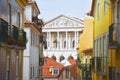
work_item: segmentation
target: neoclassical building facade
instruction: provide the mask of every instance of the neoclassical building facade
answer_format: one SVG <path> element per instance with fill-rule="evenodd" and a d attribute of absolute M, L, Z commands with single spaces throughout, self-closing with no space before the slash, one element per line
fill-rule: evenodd
<path fill-rule="evenodd" d="M 45 25 L 42 30 L 45 37 L 46 37 L 47 43 L 47 49 L 43 49 L 45 50 L 43 52 L 44 56 L 52 57 L 50 58 L 55 57 L 56 61 L 59 61 L 57 62 L 61 61 L 60 58 L 63 57 L 66 59 L 67 59 L 67 58 L 72 56 L 75 60 L 77 58 L 77 54 L 76 50 L 79 40 L 79 38 L 80 34 L 84 27 L 84 21 L 80 19 L 76 18 L 73 18 L 62 15 L 59 16 L 51 20 L 46 23 L 45 24 Z"/>

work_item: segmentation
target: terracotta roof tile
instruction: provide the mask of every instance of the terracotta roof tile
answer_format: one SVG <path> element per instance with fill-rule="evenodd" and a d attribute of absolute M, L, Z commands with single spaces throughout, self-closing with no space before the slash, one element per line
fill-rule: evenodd
<path fill-rule="evenodd" d="M 68 59 L 68 60 L 72 65 L 76 65 L 76 60 L 72 59 Z"/>
<path fill-rule="evenodd" d="M 63 68 L 63 65 L 62 65 L 54 60 L 50 58 L 46 57 L 44 57 L 44 63 L 42 71 L 42 77 L 47 78 L 52 78 L 60 76 L 58 75 L 51 75 L 53 74 L 49 71 L 50 69 L 51 68 L 59 68 L 60 69 L 60 73 Z"/>
<path fill-rule="evenodd" d="M 76 60 L 74 59 L 68 59 L 68 61 L 73 65 L 66 67 L 70 69 L 71 76 L 76 80 L 77 80 L 77 71 Z"/>
<path fill-rule="evenodd" d="M 86 53 L 87 53 L 91 52 L 92 54 L 93 48 L 89 48 L 87 49 L 86 49 L 81 52 Z"/>

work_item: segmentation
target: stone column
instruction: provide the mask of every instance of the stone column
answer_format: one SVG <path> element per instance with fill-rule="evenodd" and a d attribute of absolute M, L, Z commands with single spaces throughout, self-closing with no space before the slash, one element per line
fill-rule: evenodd
<path fill-rule="evenodd" d="M 64 48 L 61 46 L 63 45 L 62 38 L 62 34 L 61 32 L 60 41 L 60 49 Z"/>
<path fill-rule="evenodd" d="M 60 41 L 59 36 L 59 32 L 57 32 L 57 42 L 58 40 L 57 45 L 57 49 L 58 51 L 60 44 L 59 46 Z"/>
<path fill-rule="evenodd" d="M 69 42 L 70 43 L 69 39 L 70 41 L 70 36 L 68 32 L 68 48 L 69 50 L 70 46 Z"/>

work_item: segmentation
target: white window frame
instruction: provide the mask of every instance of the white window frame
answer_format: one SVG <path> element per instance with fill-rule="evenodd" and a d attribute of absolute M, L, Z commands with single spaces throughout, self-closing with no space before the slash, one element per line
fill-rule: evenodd
<path fill-rule="evenodd" d="M 95 40 L 94 47 L 95 51 L 94 49 L 95 53 L 95 57 L 97 57 L 97 51 L 98 53 L 97 48 L 97 40 Z"/>
<path fill-rule="evenodd" d="M 52 68 L 52 75 L 59 75 L 59 68 Z M 57 71 L 57 72 L 56 73 L 56 71 Z"/>
<path fill-rule="evenodd" d="M 20 24 L 21 20 L 21 16 L 20 12 L 17 12 L 17 25 L 20 29 L 21 25 L 21 22 Z"/>
<path fill-rule="evenodd" d="M 107 5 L 106 2 L 108 1 L 104 0 L 104 13 L 106 13 L 107 9 Z"/>
<path fill-rule="evenodd" d="M 106 73 L 107 60 L 106 57 L 107 59 L 107 37 L 105 35 L 103 38 L 103 46 L 104 44 L 103 49 L 103 57 L 104 55 L 103 64 L 103 72 Z"/>

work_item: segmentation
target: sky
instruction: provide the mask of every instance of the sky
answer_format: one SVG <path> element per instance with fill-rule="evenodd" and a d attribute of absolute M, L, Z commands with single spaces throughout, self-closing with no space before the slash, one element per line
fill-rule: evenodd
<path fill-rule="evenodd" d="M 63 15 L 73 17 L 79 18 L 83 19 L 86 13 L 90 11 L 91 7 L 92 0 L 36 0 L 37 3 L 41 13 L 39 16 L 40 19 L 43 19 L 43 21 L 48 21 L 60 15 Z"/>

